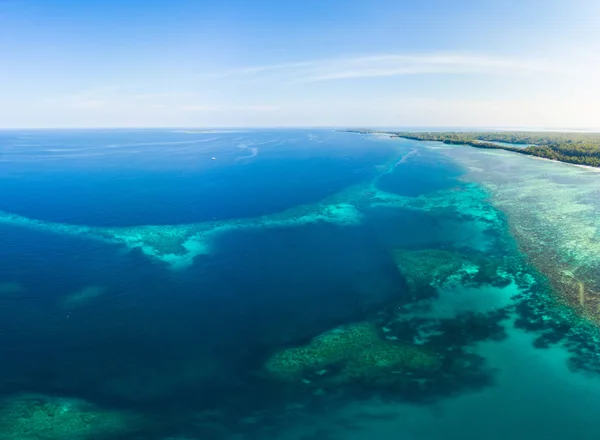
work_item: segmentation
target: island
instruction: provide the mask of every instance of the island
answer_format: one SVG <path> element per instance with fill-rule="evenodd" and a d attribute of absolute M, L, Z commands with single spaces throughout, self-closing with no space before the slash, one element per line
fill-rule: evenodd
<path fill-rule="evenodd" d="M 421 141 L 436 141 L 450 144 L 469 145 L 476 148 L 501 149 L 538 157 L 573 164 L 600 167 L 600 133 L 560 132 L 495 131 L 479 132 L 402 132 L 365 129 L 353 129 L 345 131 L 366 134 L 385 134 L 397 137 Z"/>

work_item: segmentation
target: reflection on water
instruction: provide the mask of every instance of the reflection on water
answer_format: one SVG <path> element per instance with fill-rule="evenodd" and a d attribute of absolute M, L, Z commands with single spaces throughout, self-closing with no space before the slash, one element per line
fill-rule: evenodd
<path fill-rule="evenodd" d="M 282 439 L 405 439 L 595 438 L 600 434 L 593 413 L 600 400 L 595 328 L 577 316 L 594 317 L 595 232 L 592 221 L 595 173 L 507 153 L 323 131 L 206 133 L 153 131 L 118 132 L 12 133 L 5 143 L 10 165 L 4 166 L 0 226 L 0 348 L 4 361 L 0 367 L 0 439 Z M 60 172 L 45 173 L 37 160 L 41 150 L 56 159 Z M 105 170 L 84 158 L 89 148 L 103 152 Z M 133 149 L 146 148 L 143 159 L 132 161 Z M 577 226 L 564 230 L 566 220 L 577 220 Z M 565 291 L 569 308 L 555 294 Z"/>

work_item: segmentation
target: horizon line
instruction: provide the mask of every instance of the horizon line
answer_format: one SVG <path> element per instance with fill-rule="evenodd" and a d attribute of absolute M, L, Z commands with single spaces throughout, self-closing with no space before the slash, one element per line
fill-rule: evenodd
<path fill-rule="evenodd" d="M 175 125 L 173 126 L 69 126 L 45 127 L 0 127 L 0 131 L 6 131 L 29 130 L 33 131 L 54 130 L 60 131 L 79 130 L 87 130 L 91 131 L 96 130 L 221 130 L 225 129 L 229 130 L 238 129 L 250 130 L 265 129 L 332 129 L 343 130 L 366 129 L 399 130 L 404 129 L 417 130 L 431 129 L 466 130 L 471 129 L 495 131 L 560 132 L 581 132 L 600 133 L 600 127 L 579 126 L 569 127 L 539 127 L 525 126 L 513 127 L 499 126 L 495 127 L 475 125 L 471 126 L 465 125 L 416 125 L 406 126 L 372 125 L 350 125 L 346 126 L 332 125 L 286 125 L 236 126 L 231 125 L 215 126 L 191 126 Z"/>

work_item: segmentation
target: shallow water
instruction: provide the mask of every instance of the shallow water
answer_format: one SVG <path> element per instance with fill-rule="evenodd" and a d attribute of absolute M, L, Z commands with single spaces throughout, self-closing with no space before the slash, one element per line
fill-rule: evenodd
<path fill-rule="evenodd" d="M 510 153 L 320 130 L 295 130 L 212 132 L 152 130 L 0 132 L 0 351 L 4 361 L 0 366 L 0 439 L 260 439 L 457 438 L 593 439 L 600 434 L 593 415 L 600 398 L 596 361 L 597 333 L 575 301 L 565 305 L 561 288 L 572 286 L 555 273 L 585 280 L 584 305 L 591 305 L 597 233 L 593 229 L 598 174 L 561 164 L 553 164 Z M 578 228 L 566 226 L 575 218 Z"/>

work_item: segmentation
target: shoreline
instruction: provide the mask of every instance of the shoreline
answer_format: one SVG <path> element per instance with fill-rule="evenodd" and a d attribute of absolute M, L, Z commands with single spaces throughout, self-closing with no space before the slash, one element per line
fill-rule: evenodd
<path fill-rule="evenodd" d="M 554 163 L 567 165 L 576 167 L 595 172 L 600 173 L 600 167 L 595 167 L 595 166 L 579 164 L 568 162 L 561 161 L 553 159 L 546 158 L 538 156 L 530 155 L 524 155 L 536 160 L 540 160 Z M 512 150 L 505 150 L 507 151 L 511 151 L 512 153 Z"/>
<path fill-rule="evenodd" d="M 513 152 L 532 157 L 596 170 L 600 170 L 600 134 L 594 133 L 583 133 L 585 137 L 581 137 L 582 133 L 560 133 L 561 137 L 557 137 L 556 133 L 526 132 L 504 132 L 503 135 L 510 135 L 509 139 L 504 138 L 480 139 L 480 137 L 494 135 L 494 132 L 467 132 L 463 133 L 449 132 L 389 132 L 369 130 L 350 129 L 345 131 L 350 133 L 383 135 L 422 142 L 439 142 L 443 144 L 467 146 L 481 149 L 500 150 Z M 514 147 L 509 144 L 520 145 L 529 145 L 525 147 Z M 532 138 L 536 138 L 538 142 L 533 143 Z M 507 143 L 507 145 L 501 145 L 497 142 Z M 572 134 L 572 136 L 562 136 L 565 134 Z"/>
<path fill-rule="evenodd" d="M 506 200 L 498 200 L 494 185 L 489 182 L 480 180 L 477 182 L 490 191 L 490 197 L 494 199 L 493 205 L 506 216 L 511 233 L 528 262 L 546 278 L 549 284 L 552 298 L 559 304 L 566 307 L 577 315 L 582 320 L 600 328 L 600 303 L 596 302 L 597 292 L 597 287 L 594 279 L 589 279 L 589 274 L 578 274 L 577 265 L 561 262 L 563 257 L 556 249 L 550 252 L 539 247 L 539 243 L 550 238 L 539 231 L 531 231 L 531 225 L 519 228 L 519 223 L 524 220 L 521 214 L 515 211 L 514 207 L 506 206 Z M 522 155 L 543 162 L 529 166 L 532 170 L 540 166 L 541 172 L 551 163 L 569 165 L 576 168 L 571 168 L 571 172 L 564 170 L 568 174 L 574 173 L 577 168 L 588 172 L 600 173 L 600 167 L 572 163 L 528 154 Z M 460 151 L 451 147 L 470 146 L 470 144 L 455 143 L 436 140 L 427 140 L 413 139 L 388 133 L 396 137 L 413 141 L 437 143 L 448 146 L 443 149 Z M 543 222 L 547 227 L 556 227 L 556 224 L 547 224 L 551 219 L 542 218 L 535 218 L 535 223 Z M 581 243 L 577 246 L 562 243 L 567 246 L 567 250 L 574 251 Z M 502 148 L 484 148 L 482 149 L 513 151 Z M 517 156 L 507 155 L 501 155 L 508 158 L 512 156 L 516 161 Z M 515 216 L 521 219 L 515 224 Z M 430 144 L 432 149 L 441 148 Z M 568 320 L 574 324 L 576 320 Z M 576 235 L 573 239 L 579 239 Z"/>

